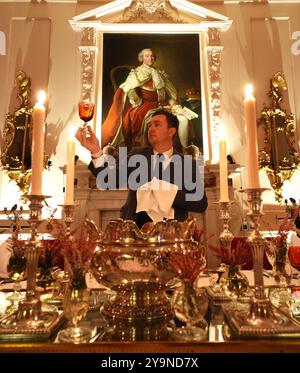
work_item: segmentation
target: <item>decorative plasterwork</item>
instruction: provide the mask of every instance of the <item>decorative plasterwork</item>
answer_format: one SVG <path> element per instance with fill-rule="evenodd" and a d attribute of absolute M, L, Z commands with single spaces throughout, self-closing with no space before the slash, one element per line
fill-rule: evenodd
<path fill-rule="evenodd" d="M 209 28 L 207 34 L 208 41 L 205 49 L 206 49 L 208 64 L 209 76 L 209 80 L 210 88 L 209 86 L 210 96 L 211 133 L 212 153 L 212 162 L 217 162 L 219 159 L 219 132 L 221 120 L 221 53 L 223 49 L 221 45 L 220 36 L 220 29 L 216 28 Z"/>
<path fill-rule="evenodd" d="M 221 14 L 210 10 L 190 2 L 185 0 L 169 0 L 172 6 L 184 12 L 191 14 L 193 14 L 199 17 L 208 18 L 214 20 L 219 20 L 226 21 L 230 19 L 226 16 L 222 15 Z"/>
<path fill-rule="evenodd" d="M 82 28 L 82 36 L 81 45 L 79 48 L 81 55 L 81 100 L 92 99 L 93 97 L 93 89 L 95 73 L 95 68 L 97 49 L 98 49 L 95 44 L 96 43 L 95 32 L 94 28 Z"/>
<path fill-rule="evenodd" d="M 121 11 L 125 11 L 127 7 L 128 8 L 134 10 L 137 3 L 138 9 L 143 9 L 146 13 L 151 14 L 158 12 L 163 12 L 166 16 L 170 16 L 170 9 L 177 9 L 186 13 L 187 14 L 194 15 L 200 18 L 207 18 L 212 20 L 227 21 L 230 19 L 228 17 L 212 11 L 200 6 L 185 0 L 116 0 L 109 3 L 91 10 L 83 13 L 77 16 L 73 17 L 73 21 L 81 21 L 90 19 L 94 17 L 99 18 Z"/>
<path fill-rule="evenodd" d="M 179 17 L 178 11 L 170 5 L 169 1 L 163 0 L 133 0 L 131 4 L 128 8 L 124 10 L 122 22 L 130 22 L 139 20 L 139 21 L 147 23 L 159 23 L 166 22 L 175 23 L 182 22 Z"/>

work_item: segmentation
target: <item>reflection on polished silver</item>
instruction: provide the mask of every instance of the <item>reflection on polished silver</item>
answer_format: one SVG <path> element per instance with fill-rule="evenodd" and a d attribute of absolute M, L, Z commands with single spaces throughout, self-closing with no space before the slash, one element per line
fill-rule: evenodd
<path fill-rule="evenodd" d="M 149 323 L 160 322 L 166 322 L 171 319 L 173 314 L 170 302 L 165 293 L 167 285 L 175 276 L 175 272 L 169 264 L 169 256 L 171 252 L 180 254 L 184 252 L 199 250 L 197 242 L 192 239 L 195 226 L 195 221 L 178 222 L 174 219 L 156 223 L 146 223 L 140 231 L 134 222 L 119 220 L 110 221 L 102 237 L 92 259 L 91 270 L 97 281 L 115 291 L 116 295 L 113 299 L 103 305 L 102 311 L 106 318 L 121 323 L 144 323 L 149 329 Z"/>
<path fill-rule="evenodd" d="M 43 312 L 41 309 L 41 302 L 38 295 L 36 293 L 36 277 L 39 254 L 40 254 L 40 242 L 37 237 L 37 229 L 42 220 L 41 214 L 44 200 L 49 197 L 41 195 L 26 195 L 26 199 L 30 200 L 29 206 L 30 210 L 29 215 L 29 222 L 31 226 L 31 237 L 26 243 L 25 251 L 26 261 L 27 287 L 25 299 L 21 300 L 17 311 L 11 315 L 1 320 L 0 337 L 1 339 L 9 338 L 9 339 L 20 336 L 23 338 L 31 338 L 32 335 L 38 335 L 48 337 L 59 324 L 61 319 L 57 312 Z"/>
<path fill-rule="evenodd" d="M 230 325 L 236 334 L 240 337 L 254 336 L 259 337 L 271 337 L 294 336 L 300 336 L 300 326 L 290 318 L 274 307 L 266 296 L 264 291 L 263 274 L 263 257 L 266 244 L 259 230 L 260 226 L 260 221 L 262 214 L 262 193 L 269 189 L 261 188 L 250 188 L 245 190 L 249 207 L 248 215 L 254 224 L 254 230 L 248 238 L 248 242 L 253 254 L 254 286 L 254 295 L 249 304 L 242 306 L 238 304 L 224 306 L 224 311 Z"/>
<path fill-rule="evenodd" d="M 232 249 L 231 248 L 231 244 L 234 237 L 232 233 L 229 229 L 229 221 L 231 217 L 229 212 L 230 206 L 233 203 L 229 201 L 219 201 L 220 209 L 220 219 L 222 222 L 223 227 L 223 231 L 221 233 L 219 238 L 222 246 L 228 250 Z"/>

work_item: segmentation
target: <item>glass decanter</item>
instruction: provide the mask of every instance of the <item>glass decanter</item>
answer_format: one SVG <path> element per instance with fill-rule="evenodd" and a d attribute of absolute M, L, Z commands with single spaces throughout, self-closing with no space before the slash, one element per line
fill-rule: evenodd
<path fill-rule="evenodd" d="M 172 333 L 173 337 L 178 340 L 195 341 L 199 341 L 207 339 L 208 335 L 208 324 L 204 317 L 206 314 L 208 307 L 208 298 L 204 288 L 196 288 L 188 279 L 183 279 L 180 287 L 175 289 L 174 293 L 171 300 L 175 317 L 184 325 L 175 329 Z"/>
<path fill-rule="evenodd" d="M 8 276 L 14 281 L 13 288 L 13 294 L 6 298 L 11 302 L 11 303 L 6 312 L 9 313 L 15 311 L 17 307 L 18 302 L 23 298 L 20 292 L 21 288 L 21 281 L 25 279 L 26 267 L 26 259 L 24 254 L 20 251 L 17 252 L 13 251 L 9 259 L 7 266 Z"/>

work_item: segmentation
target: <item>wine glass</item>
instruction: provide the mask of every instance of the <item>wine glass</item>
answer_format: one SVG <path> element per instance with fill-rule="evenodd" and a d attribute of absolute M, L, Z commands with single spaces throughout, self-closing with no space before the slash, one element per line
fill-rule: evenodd
<path fill-rule="evenodd" d="M 69 321 L 73 325 L 59 332 L 58 338 L 60 342 L 73 343 L 82 343 L 89 342 L 91 335 L 91 329 L 87 327 L 78 326 L 78 324 L 86 315 L 88 311 L 89 307 L 89 289 L 75 289 L 69 288 L 64 300 L 64 309 L 65 315 Z"/>
<path fill-rule="evenodd" d="M 24 254 L 20 252 L 13 252 L 9 259 L 7 266 L 8 276 L 14 281 L 13 290 L 13 294 L 6 298 L 12 303 L 7 309 L 7 313 L 15 311 L 17 307 L 17 303 L 22 299 L 22 295 L 20 294 L 21 286 L 20 282 L 25 279 L 26 265 L 26 259 Z"/>
<path fill-rule="evenodd" d="M 85 129 L 86 137 L 89 137 L 89 133 L 87 128 L 87 124 L 93 117 L 94 113 L 94 109 L 95 105 L 88 99 L 84 99 L 84 100 L 79 102 L 78 107 L 79 116 L 81 120 L 83 120 L 84 123 L 83 128 Z"/>

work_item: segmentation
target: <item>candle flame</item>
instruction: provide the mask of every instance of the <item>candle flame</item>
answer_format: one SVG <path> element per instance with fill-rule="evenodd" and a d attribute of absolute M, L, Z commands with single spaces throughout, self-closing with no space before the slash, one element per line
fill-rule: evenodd
<path fill-rule="evenodd" d="M 74 138 L 75 136 L 76 130 L 75 126 L 71 125 L 69 128 L 69 136 L 70 138 Z"/>
<path fill-rule="evenodd" d="M 38 93 L 38 97 L 37 95 L 38 98 L 38 102 L 41 104 L 44 104 L 46 100 L 46 95 L 45 91 L 41 90 L 43 91 L 39 91 Z"/>
<path fill-rule="evenodd" d="M 245 90 L 246 97 L 247 96 L 251 96 L 253 93 L 253 85 L 251 84 L 247 84 Z"/>

